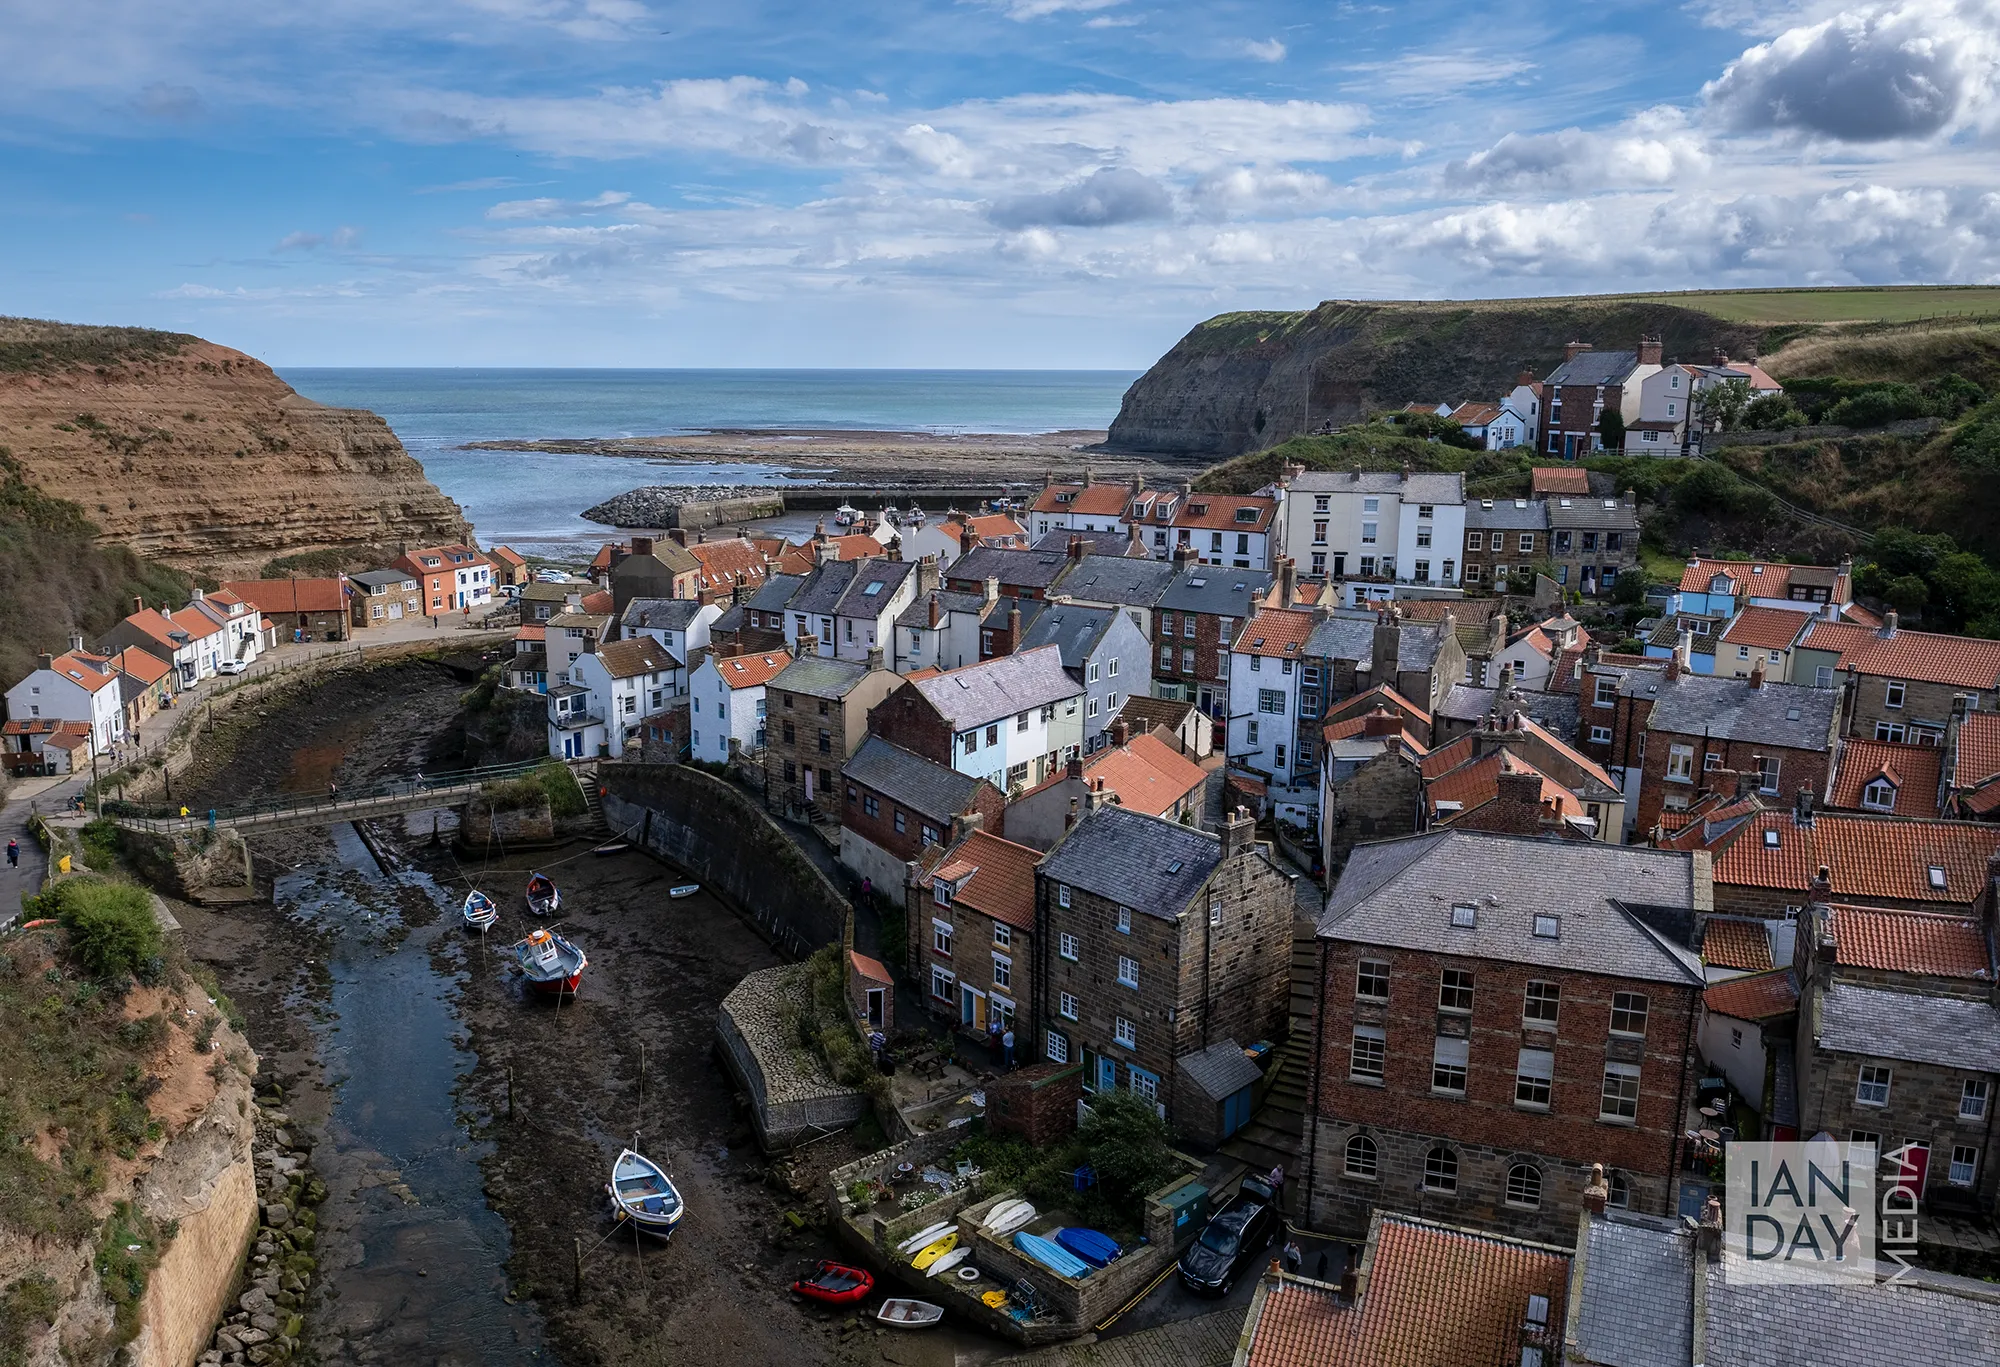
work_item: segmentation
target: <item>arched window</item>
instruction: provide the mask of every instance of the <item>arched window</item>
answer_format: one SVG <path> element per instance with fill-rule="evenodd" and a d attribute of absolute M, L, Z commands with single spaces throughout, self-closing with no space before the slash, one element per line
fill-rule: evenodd
<path fill-rule="evenodd" d="M 1345 1148 L 1345 1170 L 1348 1175 L 1372 1179 L 1378 1176 L 1378 1151 L 1375 1142 L 1366 1135 L 1357 1134 L 1348 1141 Z"/>
<path fill-rule="evenodd" d="M 1438 1146 L 1428 1152 L 1425 1159 L 1423 1185 L 1426 1191 L 1446 1193 L 1455 1192 L 1458 1181 L 1458 1161 L 1454 1153 L 1446 1147 Z"/>
<path fill-rule="evenodd" d="M 1510 1205 L 1532 1208 L 1539 1205 L 1542 1189 L 1542 1178 L 1540 1172 L 1532 1164 L 1521 1163 L 1511 1166 L 1507 1178 L 1506 1199 Z"/>
<path fill-rule="evenodd" d="M 1613 1208 L 1626 1209 L 1630 1207 L 1631 1191 L 1629 1181 L 1622 1172 L 1613 1171 L 1609 1177 L 1609 1190 L 1608 1205 Z"/>

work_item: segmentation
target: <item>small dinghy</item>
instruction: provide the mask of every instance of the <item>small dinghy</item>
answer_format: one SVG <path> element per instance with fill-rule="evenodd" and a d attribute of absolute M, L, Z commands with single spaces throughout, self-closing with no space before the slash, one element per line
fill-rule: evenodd
<path fill-rule="evenodd" d="M 538 872 L 531 874 L 526 887 L 526 900 L 531 913 L 538 916 L 553 914 L 561 908 L 560 893 L 553 880 Z"/>
<path fill-rule="evenodd" d="M 571 941 L 546 929 L 538 929 L 513 946 L 518 966 L 531 990 L 546 994 L 574 994 L 578 989 L 582 972 L 588 961 L 583 951 Z"/>
<path fill-rule="evenodd" d="M 875 1279 L 867 1270 L 821 1260 L 811 1275 L 795 1280 L 790 1287 L 795 1294 L 831 1305 L 849 1304 L 864 1299 L 873 1289 Z"/>
<path fill-rule="evenodd" d="M 623 842 L 614 841 L 593 848 L 591 852 L 597 856 L 614 855 L 625 851 L 630 847 Z"/>
<path fill-rule="evenodd" d="M 685 1208 L 679 1193 L 660 1165 L 628 1148 L 621 1152 L 614 1165 L 612 1180 L 607 1189 L 615 1208 L 625 1218 L 632 1220 L 640 1229 L 664 1238 L 670 1237 L 681 1219 Z"/>
<path fill-rule="evenodd" d="M 463 904 L 462 913 L 465 924 L 470 928 L 481 931 L 489 929 L 497 922 L 498 914 L 497 907 L 491 898 L 479 891 L 475 890 L 468 893 Z"/>
<path fill-rule="evenodd" d="M 954 1221 L 944 1221 L 929 1226 L 897 1244 L 897 1251 L 907 1256 L 911 1255 L 954 1229 Z"/>
<path fill-rule="evenodd" d="M 919 1271 L 927 1271 L 937 1262 L 953 1252 L 958 1242 L 958 1232 L 954 1229 L 919 1251 L 912 1261 L 912 1267 Z"/>
<path fill-rule="evenodd" d="M 1073 1279 L 1086 1277 L 1091 1270 L 1090 1266 L 1053 1241 L 1042 1237 L 1018 1231 L 1012 1238 L 1015 1248 L 1033 1261 L 1058 1274 Z"/>
<path fill-rule="evenodd" d="M 1024 1227 L 1036 1217 L 1036 1208 L 1028 1201 L 1021 1199 L 1012 1199 L 1001 1202 L 988 1212 L 982 1227 L 991 1235 L 1004 1236 Z"/>
<path fill-rule="evenodd" d="M 941 1306 L 914 1299 L 893 1298 L 885 1301 L 877 1311 L 876 1318 L 883 1326 L 901 1329 L 920 1329 L 934 1327 L 941 1322 L 944 1312 Z"/>
<path fill-rule="evenodd" d="M 1120 1256 L 1123 1250 L 1118 1243 L 1099 1231 L 1081 1227 L 1066 1227 L 1057 1231 L 1054 1236 L 1061 1246 L 1095 1267 L 1103 1267 Z"/>
<path fill-rule="evenodd" d="M 850 505 L 844 503 L 835 510 L 835 525 L 842 527 L 848 527 L 854 525 L 858 518 L 857 510 Z"/>
<path fill-rule="evenodd" d="M 669 890 L 669 897 L 673 899 L 682 899 L 693 895 L 700 890 L 700 885 L 693 883 L 672 886 Z"/>
<path fill-rule="evenodd" d="M 957 1267 L 971 1256 L 971 1250 L 966 1247 L 955 1247 L 932 1263 L 926 1274 L 931 1277 L 937 1277 Z"/>

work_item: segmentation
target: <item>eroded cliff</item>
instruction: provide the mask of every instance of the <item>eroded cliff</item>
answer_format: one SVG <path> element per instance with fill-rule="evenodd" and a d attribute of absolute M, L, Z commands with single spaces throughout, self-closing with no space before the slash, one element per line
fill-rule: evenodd
<path fill-rule="evenodd" d="M 265 364 L 232 349 L 181 334 L 0 319 L 0 446 L 10 447 L 26 481 L 50 496 L 74 502 L 95 522 L 104 541 L 123 543 L 146 556 L 220 577 L 255 574 L 270 559 L 305 552 L 461 539 L 468 531 L 462 510 L 433 485 L 383 420 L 370 412 L 326 407 L 301 397 Z"/>
<path fill-rule="evenodd" d="M 1435 303 L 1330 301 L 1304 312 L 1251 312 L 1220 315 L 1196 327 L 1129 388 L 1106 444 L 1115 449 L 1227 457 L 1266 448 L 1291 437 L 1414 401 L 1498 400 L 1523 368 L 1544 374 L 1562 359 L 1564 344 L 1577 339 L 1604 349 L 1632 349 L 1641 334 L 1661 336 L 1666 356 L 1706 363 L 1718 347 L 1738 356 L 1754 354 L 1764 330 L 1678 306 L 1629 298 L 1592 298 Z"/>

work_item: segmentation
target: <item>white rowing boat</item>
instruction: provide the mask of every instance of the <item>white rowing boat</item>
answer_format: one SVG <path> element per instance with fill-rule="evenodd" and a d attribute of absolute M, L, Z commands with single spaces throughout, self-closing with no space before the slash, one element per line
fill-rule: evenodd
<path fill-rule="evenodd" d="M 679 1192 L 658 1164 L 630 1149 L 622 1150 L 616 1161 L 607 1191 L 619 1213 L 645 1231 L 664 1238 L 671 1236 L 686 1211 Z"/>
<path fill-rule="evenodd" d="M 903 1329 L 920 1329 L 934 1327 L 941 1322 L 944 1312 L 941 1306 L 919 1300 L 904 1298 L 891 1298 L 882 1304 L 876 1315 L 878 1322 L 888 1327 Z"/>

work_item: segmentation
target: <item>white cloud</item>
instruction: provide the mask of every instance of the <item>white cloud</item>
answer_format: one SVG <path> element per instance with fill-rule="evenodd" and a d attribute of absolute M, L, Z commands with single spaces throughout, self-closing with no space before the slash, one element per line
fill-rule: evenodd
<path fill-rule="evenodd" d="M 1642 112 L 1613 129 L 1588 131 L 1574 127 L 1543 134 L 1508 133 L 1490 147 L 1442 167 L 1441 182 L 1448 193 L 1469 194 L 1587 193 L 1595 190 L 1674 185 L 1706 172 L 1712 156 L 1680 110 L 1663 108 Z"/>
<path fill-rule="evenodd" d="M 490 206 L 484 214 L 490 220 L 529 220 L 573 217 L 627 204 L 633 197 L 627 192 L 605 191 L 592 198 L 584 200 L 569 200 L 547 197 L 501 202 Z"/>
<path fill-rule="evenodd" d="M 1477 88 L 1516 81 L 1536 70 L 1535 63 L 1497 46 L 1489 49 L 1405 53 L 1391 60 L 1356 64 L 1343 69 L 1366 78 L 1355 86 L 1386 97 L 1433 103 Z"/>
<path fill-rule="evenodd" d="M 1283 61 L 1287 54 L 1287 47 L 1282 41 L 1274 38 L 1263 40 L 1245 40 L 1240 43 L 1239 50 L 1244 55 L 1254 60 L 1269 63 L 1278 63 Z"/>
<path fill-rule="evenodd" d="M 996 9 L 1009 19 L 1024 22 L 1064 13 L 1090 13 L 1119 5 L 1123 0 L 979 0 L 988 7 Z"/>
<path fill-rule="evenodd" d="M 1850 10 L 1789 30 L 1745 52 L 1702 92 L 1721 124 L 1737 130 L 1792 132 L 1844 142 L 1864 143 L 1945 134 L 1990 117 L 2000 85 L 2000 4 L 1993 0 L 1914 0 L 1900 5 Z"/>
<path fill-rule="evenodd" d="M 1051 192 L 1017 197 L 996 204 L 989 215 L 998 226 L 1017 228 L 1038 225 L 1097 227 L 1168 218 L 1172 212 L 1172 197 L 1161 183 L 1128 168 L 1107 167 Z"/>

